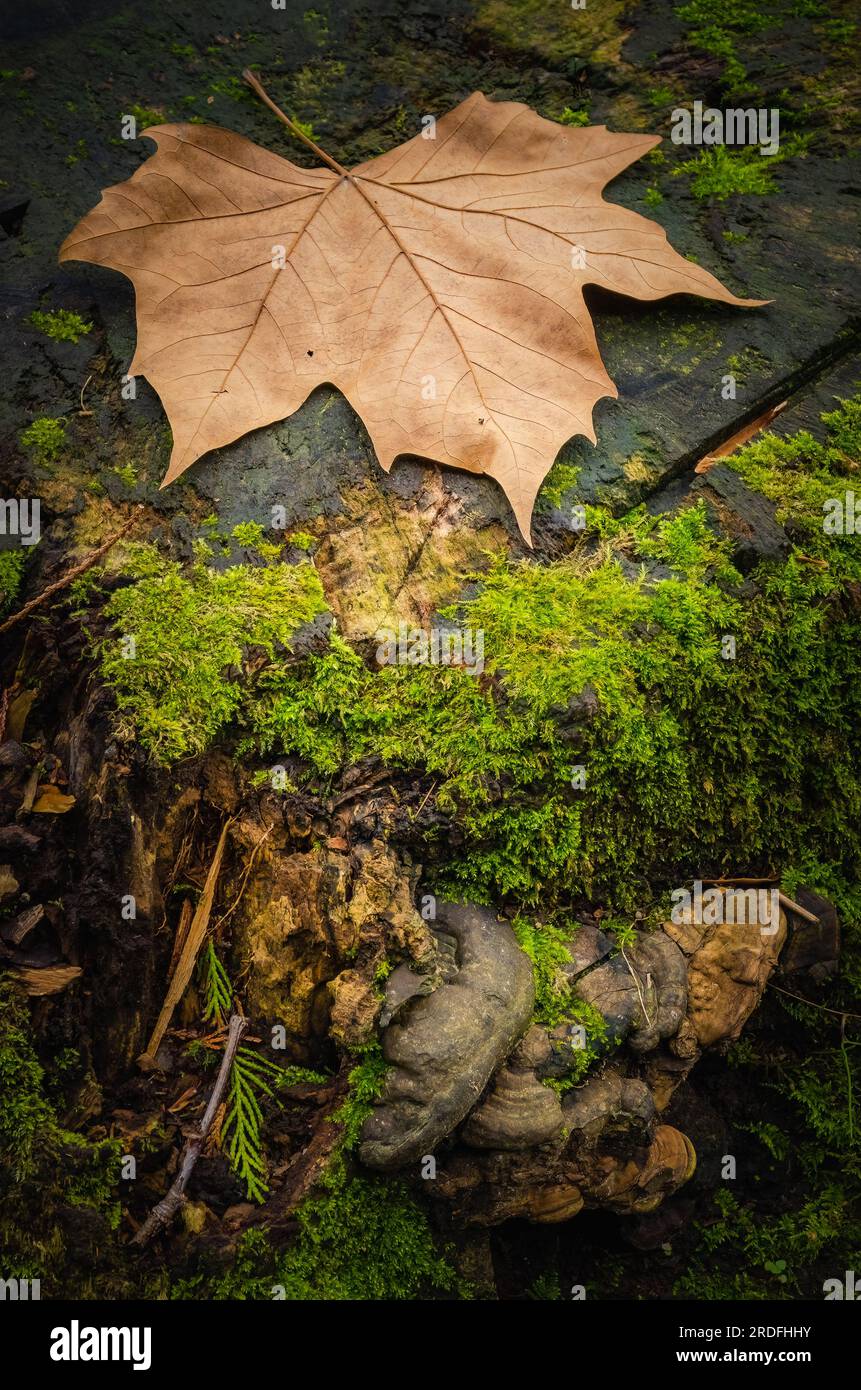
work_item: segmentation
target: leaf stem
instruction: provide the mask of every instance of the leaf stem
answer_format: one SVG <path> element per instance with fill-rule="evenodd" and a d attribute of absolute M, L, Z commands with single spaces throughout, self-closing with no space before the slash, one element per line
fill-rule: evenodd
<path fill-rule="evenodd" d="M 244 79 L 257 95 L 290 130 L 295 136 L 318 156 L 321 160 L 342 177 L 349 178 L 349 172 L 333 158 L 329 155 L 298 127 L 296 123 L 283 112 L 272 100 L 258 79 L 247 67 L 242 74 Z"/>

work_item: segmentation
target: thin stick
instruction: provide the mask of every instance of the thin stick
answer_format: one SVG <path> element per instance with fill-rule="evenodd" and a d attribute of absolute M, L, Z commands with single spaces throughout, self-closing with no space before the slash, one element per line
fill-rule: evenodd
<path fill-rule="evenodd" d="M 271 99 L 258 79 L 249 69 L 245 69 L 242 74 L 243 78 L 258 96 L 291 131 L 296 137 L 310 149 L 326 164 L 335 172 L 346 178 L 351 177 L 346 169 L 330 156 L 299 128 Z"/>
<path fill-rule="evenodd" d="M 140 1067 L 145 1070 L 154 1069 L 157 1051 L 177 1004 L 184 993 L 191 978 L 198 954 L 206 935 L 229 827 L 232 821 L 228 821 L 224 826 L 208 872 L 203 892 L 186 935 L 174 972 L 170 980 L 162 1009 L 144 1053 L 137 1060 Z"/>
<path fill-rule="evenodd" d="M 775 883 L 780 880 L 775 876 L 764 878 L 740 877 L 709 878 L 705 878 L 701 880 L 704 884 L 717 885 L 737 885 L 742 884 L 751 885 Z"/>
<path fill-rule="evenodd" d="M 806 909 L 786 895 L 780 892 L 778 896 L 780 905 L 787 911 L 799 916 L 803 919 L 814 924 L 820 923 L 820 918 Z"/>
<path fill-rule="evenodd" d="M 219 1071 L 200 1125 L 187 1139 L 183 1151 L 178 1175 L 165 1197 L 157 1203 L 133 1238 L 132 1244 L 142 1246 L 169 1225 L 185 1200 L 185 1190 L 221 1103 L 239 1042 L 247 1026 L 247 1020 L 235 1013 L 230 1020 L 226 1044 Z"/>
<path fill-rule="evenodd" d="M 136 512 L 115 534 L 84 561 L 69 571 L 60 579 L 47 587 L 42 593 L 27 603 L 0 626 L 0 634 L 6 631 L 26 617 L 55 594 L 71 585 L 75 579 L 88 570 L 120 539 L 125 535 L 140 518 L 143 507 L 140 503 Z"/>
<path fill-rule="evenodd" d="M 807 999 L 769 981 L 768 988 L 796 1000 L 809 1007 L 843 1018 L 849 1018 L 861 1021 L 861 1015 L 844 1010 L 831 1008 Z"/>

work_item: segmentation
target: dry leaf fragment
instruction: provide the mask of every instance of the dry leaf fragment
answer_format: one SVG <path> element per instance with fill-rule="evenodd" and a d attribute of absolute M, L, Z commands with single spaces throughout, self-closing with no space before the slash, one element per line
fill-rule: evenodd
<path fill-rule="evenodd" d="M 383 469 L 404 453 L 493 477 L 503 486 L 527 541 L 535 496 L 561 445 L 579 433 L 595 442 L 591 411 L 599 398 L 618 394 L 601 361 L 582 287 L 590 283 L 646 301 L 685 291 L 738 306 L 764 303 L 733 296 L 707 271 L 674 252 L 660 226 L 601 197 L 606 183 L 660 142 L 658 136 L 612 133 L 604 127 L 565 128 L 514 102 L 490 102 L 478 91 L 437 122 L 434 140 L 420 136 L 347 172 L 279 114 L 327 167 L 304 169 L 226 130 L 190 124 L 151 127 L 145 133 L 159 148 L 129 180 L 110 189 L 63 243 L 59 260 L 84 260 L 122 270 L 136 291 L 138 342 L 130 373 L 145 375 L 163 400 L 175 442 L 163 487 L 208 451 L 294 413 L 314 388 L 328 382 L 342 391 L 366 424 Z M 276 113 L 255 77 L 245 76 Z"/>
<path fill-rule="evenodd" d="M 76 803 L 74 795 L 64 793 L 56 785 L 48 783 L 38 785 L 36 799 L 31 808 L 33 813 L 60 814 L 68 812 Z"/>
<path fill-rule="evenodd" d="M 17 966 L 10 967 L 10 971 L 24 987 L 28 995 L 41 996 L 59 993 L 83 974 L 81 967 L 69 965 L 56 965 L 41 967 Z"/>
<path fill-rule="evenodd" d="M 699 460 L 694 469 L 695 474 L 705 473 L 719 460 L 730 455 L 760 432 L 768 428 L 773 421 L 788 406 L 788 401 L 784 401 L 763 412 L 752 421 L 742 427 L 710 453 Z"/>

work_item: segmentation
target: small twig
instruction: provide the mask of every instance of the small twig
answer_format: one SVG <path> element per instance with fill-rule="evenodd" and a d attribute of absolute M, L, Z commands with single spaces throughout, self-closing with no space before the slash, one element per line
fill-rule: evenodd
<path fill-rule="evenodd" d="M 779 895 L 779 903 L 785 910 L 794 914 L 815 925 L 820 922 L 820 918 L 803 907 L 781 891 Z M 778 878 L 742 878 L 702 879 L 703 884 L 724 885 L 753 885 L 779 882 Z"/>
<path fill-rule="evenodd" d="M 779 879 L 773 875 L 765 878 L 743 877 L 705 878 L 700 881 L 704 884 L 715 885 L 752 885 L 777 883 Z"/>
<path fill-rule="evenodd" d="M 806 909 L 783 893 L 779 892 L 779 902 L 786 912 L 790 912 L 813 924 L 819 924 L 820 918 Z"/>
<path fill-rule="evenodd" d="M 437 782 L 435 779 L 431 786 L 414 813 L 412 818 L 417 819 L 428 800 L 437 787 Z"/>
<path fill-rule="evenodd" d="M 320 147 L 295 124 L 271 99 L 260 82 L 252 72 L 246 68 L 241 75 L 258 96 L 291 131 L 296 137 L 310 149 L 326 164 L 335 172 L 344 177 L 349 178 L 349 172 Z"/>
<path fill-rule="evenodd" d="M 178 1175 L 165 1197 L 157 1203 L 133 1238 L 132 1244 L 142 1246 L 169 1225 L 185 1200 L 185 1190 L 221 1104 L 235 1055 L 242 1035 L 247 1027 L 247 1020 L 235 1013 L 230 1020 L 226 1044 L 218 1074 L 203 1117 L 199 1126 L 187 1139 L 183 1151 Z"/>
<path fill-rule="evenodd" d="M 15 682 L 12 686 L 4 688 L 0 697 L 0 743 L 4 742 L 11 693 L 15 688 Z"/>
<path fill-rule="evenodd" d="M 853 1019 L 861 1021 L 861 1015 L 845 1010 L 832 1008 L 809 1000 L 797 994 L 768 981 L 768 987 L 809 1007 L 846 1019 Z"/>
<path fill-rule="evenodd" d="M 638 978 L 636 973 L 627 957 L 623 944 L 620 939 L 619 948 L 622 956 L 635 984 L 641 1008 L 648 1027 L 653 1028 L 654 1020 L 650 1018 L 646 1007 L 645 1002 Z"/>
<path fill-rule="evenodd" d="M 83 384 L 80 395 L 80 407 L 79 414 L 85 416 L 92 416 L 93 411 L 84 407 L 84 392 L 92 379 L 92 375 L 90 375 Z"/>
<path fill-rule="evenodd" d="M 108 550 L 129 531 L 140 518 L 143 507 L 140 503 L 136 512 L 114 535 L 87 558 L 47 588 L 4 622 L 0 627 L 0 635 L 28 616 L 33 611 L 42 605 L 55 594 L 71 585 L 78 577 L 95 565 Z"/>

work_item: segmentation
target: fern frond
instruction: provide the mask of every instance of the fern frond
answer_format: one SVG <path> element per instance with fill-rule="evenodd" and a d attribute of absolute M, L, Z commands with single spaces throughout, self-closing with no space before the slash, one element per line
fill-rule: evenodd
<path fill-rule="evenodd" d="M 205 1021 L 221 1028 L 229 1014 L 233 1000 L 233 989 L 226 971 L 216 952 L 211 936 L 207 940 L 202 956 L 202 986 L 204 999 L 203 1016 Z"/>

